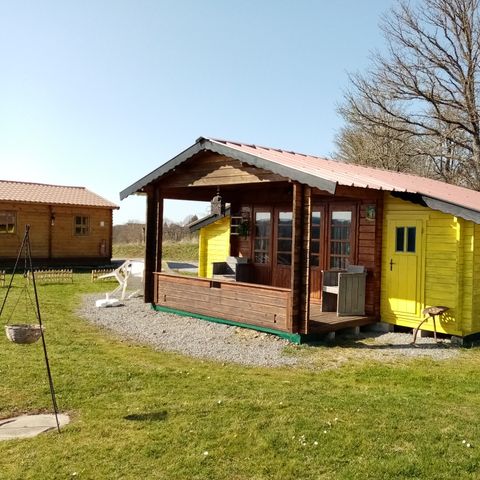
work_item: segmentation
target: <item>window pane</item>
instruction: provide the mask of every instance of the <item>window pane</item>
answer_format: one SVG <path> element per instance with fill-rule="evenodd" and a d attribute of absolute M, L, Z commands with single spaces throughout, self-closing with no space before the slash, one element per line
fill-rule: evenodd
<path fill-rule="evenodd" d="M 312 226 L 320 226 L 321 224 L 321 212 L 319 211 L 313 211 L 312 214 Z"/>
<path fill-rule="evenodd" d="M 265 251 L 269 249 L 269 239 L 263 238 L 256 238 L 255 241 L 255 251 L 259 250 L 261 251 Z"/>
<path fill-rule="evenodd" d="M 271 218 L 270 216 L 270 212 L 255 212 L 255 235 L 261 237 L 270 237 L 270 222 Z"/>
<path fill-rule="evenodd" d="M 269 263 L 269 257 L 268 253 L 258 252 L 256 252 L 254 256 L 254 259 L 255 263 L 265 264 Z"/>
<path fill-rule="evenodd" d="M 331 218 L 332 220 L 332 225 L 348 225 L 348 227 L 351 223 L 352 216 L 352 212 L 350 211 L 334 211 Z"/>
<path fill-rule="evenodd" d="M 319 257 L 316 255 L 311 255 L 310 260 L 310 266 L 317 267 L 319 266 Z"/>
<path fill-rule="evenodd" d="M 319 254 L 320 250 L 320 243 L 318 241 L 315 241 L 311 242 L 311 253 L 315 254 Z"/>
<path fill-rule="evenodd" d="M 291 265 L 291 254 L 289 253 L 278 253 L 277 258 L 277 264 L 280 265 Z"/>
<path fill-rule="evenodd" d="M 416 227 L 408 227 L 407 230 L 407 252 L 411 252 L 414 253 L 416 248 Z"/>
<path fill-rule="evenodd" d="M 403 252 L 404 250 L 405 236 L 405 227 L 396 227 L 396 246 L 395 248 L 396 252 Z"/>
<path fill-rule="evenodd" d="M 292 241 L 290 240 L 286 240 L 280 239 L 282 240 L 278 240 L 277 245 L 277 250 L 280 252 L 291 252 L 292 246 Z"/>

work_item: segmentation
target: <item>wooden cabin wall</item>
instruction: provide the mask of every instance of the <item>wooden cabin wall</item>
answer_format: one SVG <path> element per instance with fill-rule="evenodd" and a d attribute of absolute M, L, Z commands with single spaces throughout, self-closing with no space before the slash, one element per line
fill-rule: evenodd
<path fill-rule="evenodd" d="M 48 258 L 49 249 L 49 236 L 50 214 L 49 205 L 23 204 L 19 204 L 8 202 L 0 202 L 0 210 L 16 212 L 16 231 L 12 234 L 0 234 L 0 258 L 8 258 L 12 259 L 16 258 L 25 230 L 25 225 L 29 224 L 31 227 L 30 234 L 32 257 Z"/>
<path fill-rule="evenodd" d="M 366 314 L 378 317 L 380 316 L 381 267 L 383 210 L 383 201 L 380 199 L 361 199 L 359 206 L 359 210 L 357 255 L 357 263 L 366 267 L 367 271 L 365 307 Z M 373 205 L 376 211 L 374 219 L 368 218 L 367 211 Z"/>
<path fill-rule="evenodd" d="M 21 204 L 2 202 L 0 206 L 0 210 L 4 210 L 16 212 L 16 230 L 14 234 L 0 234 L 0 258 L 7 259 L 15 259 L 25 231 L 25 225 L 30 224 L 30 233 L 32 256 L 43 261 L 51 259 L 95 259 L 110 260 L 112 252 L 112 210 L 99 208 L 54 206 L 35 204 Z M 81 236 L 74 235 L 74 219 L 76 215 L 89 217 L 90 223 L 89 235 Z M 50 225 L 52 213 L 55 217 L 54 225 Z"/>
<path fill-rule="evenodd" d="M 285 178 L 266 170 L 245 164 L 237 160 L 216 153 L 208 152 L 203 152 L 188 160 L 162 179 L 162 184 L 172 188 L 216 186 L 221 186 L 237 184 L 242 184 L 263 183 L 285 181 Z"/>
<path fill-rule="evenodd" d="M 108 209 L 80 207 L 65 207 L 55 206 L 53 209 L 55 216 L 55 224 L 52 228 L 52 257 L 68 258 L 75 257 L 111 257 L 112 217 L 112 211 Z M 89 218 L 89 235 L 74 235 L 74 220 L 75 216 L 85 216 Z M 102 244 L 106 245 L 102 252 Z"/>
<path fill-rule="evenodd" d="M 471 333 L 480 332 L 480 288 L 478 287 L 480 280 L 480 225 L 474 223 L 473 250 L 473 271 L 472 286 L 474 286 L 472 293 L 472 312 Z"/>

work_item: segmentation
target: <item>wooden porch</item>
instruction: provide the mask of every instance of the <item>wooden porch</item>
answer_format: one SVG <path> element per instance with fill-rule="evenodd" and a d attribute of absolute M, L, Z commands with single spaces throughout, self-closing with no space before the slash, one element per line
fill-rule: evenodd
<path fill-rule="evenodd" d="M 292 297 L 290 289 L 264 285 L 224 280 L 189 277 L 165 273 L 155 272 L 154 277 L 156 307 L 188 313 L 200 317 L 248 327 L 255 327 L 271 333 L 282 333 L 306 335 L 315 335 L 338 331 L 342 329 L 370 324 L 376 321 L 375 317 L 367 316 L 339 316 L 334 312 L 321 312 L 320 304 L 312 302 L 308 323 L 302 328 L 298 328 L 292 324 L 292 317 L 291 313 Z"/>
<path fill-rule="evenodd" d="M 344 329 L 364 326 L 376 323 L 377 319 L 374 317 L 366 315 L 360 316 L 353 315 L 345 316 L 339 316 L 334 312 L 321 312 L 321 304 L 315 304 L 311 303 L 310 308 L 308 330 L 309 334 L 318 335 L 334 332 Z"/>

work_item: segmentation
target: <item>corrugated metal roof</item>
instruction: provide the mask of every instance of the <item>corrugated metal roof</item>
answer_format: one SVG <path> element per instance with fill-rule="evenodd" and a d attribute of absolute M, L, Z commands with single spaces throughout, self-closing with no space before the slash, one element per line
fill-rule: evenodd
<path fill-rule="evenodd" d="M 37 203 L 53 205 L 66 205 L 77 206 L 100 207 L 118 209 L 119 207 L 113 203 L 94 193 L 83 187 L 52 185 L 36 183 L 14 181 L 4 180 L 0 180 L 0 201 L 4 201 L 24 203 Z"/>
<path fill-rule="evenodd" d="M 341 185 L 365 188 L 421 194 L 480 211 L 480 192 L 434 180 L 414 175 L 351 164 L 328 159 L 252 145 L 242 144 L 222 140 L 212 139 L 212 141 L 240 151 L 259 156 L 263 158 L 283 165 L 287 167 L 317 176 Z"/>
<path fill-rule="evenodd" d="M 349 186 L 419 195 L 424 199 L 432 200 L 436 202 L 427 202 L 428 206 L 480 222 L 480 192 L 419 176 L 356 165 L 309 155 L 254 145 L 223 140 L 200 137 L 196 143 L 160 167 L 121 192 L 122 199 L 133 193 L 140 191 L 146 186 L 202 150 L 210 150 L 239 160 L 252 165 L 269 170 L 296 181 L 334 193 L 337 185 Z M 450 208 L 444 208 L 445 204 L 461 207 L 460 211 Z M 465 209 L 478 213 L 470 216 L 461 210 Z"/>

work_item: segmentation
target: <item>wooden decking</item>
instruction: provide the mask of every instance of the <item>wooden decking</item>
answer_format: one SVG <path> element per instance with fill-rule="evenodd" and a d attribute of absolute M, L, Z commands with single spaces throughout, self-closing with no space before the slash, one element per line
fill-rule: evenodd
<path fill-rule="evenodd" d="M 310 309 L 309 334 L 321 334 L 338 331 L 343 329 L 362 326 L 372 324 L 377 321 L 375 317 L 367 316 L 337 316 L 336 312 L 322 312 L 319 304 L 311 304 Z"/>

